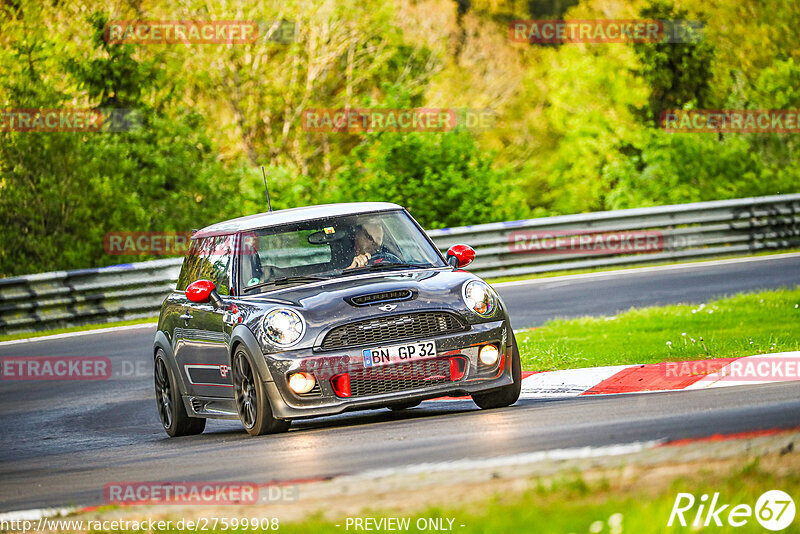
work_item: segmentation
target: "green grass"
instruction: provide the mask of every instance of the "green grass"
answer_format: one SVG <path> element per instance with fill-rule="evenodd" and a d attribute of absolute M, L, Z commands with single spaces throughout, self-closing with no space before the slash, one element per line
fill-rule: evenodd
<path fill-rule="evenodd" d="M 750 515 L 745 525 L 737 528 L 727 525 L 728 514 L 734 506 L 744 504 L 754 509 L 759 496 L 767 490 L 778 489 L 796 495 L 796 488 L 800 486 L 800 470 L 795 459 L 777 476 L 773 470 L 761 468 L 757 460 L 747 463 L 737 458 L 722 470 L 699 468 L 691 475 L 680 477 L 663 476 L 645 480 L 625 477 L 615 471 L 609 478 L 602 476 L 588 482 L 576 474 L 564 475 L 554 479 L 533 479 L 527 491 L 482 495 L 456 506 L 430 504 L 426 509 L 408 513 L 387 509 L 354 511 L 350 518 L 408 518 L 410 528 L 399 532 L 431 532 L 416 528 L 417 520 L 434 518 L 453 519 L 452 532 L 460 534 L 506 534 L 510 533 L 561 534 L 621 534 L 706 532 L 731 533 L 768 532 Z M 678 522 L 666 527 L 678 492 L 691 493 L 696 499 L 694 507 L 683 514 L 689 526 L 697 512 L 701 495 L 719 493 L 717 507 L 730 504 L 719 516 L 723 526 L 711 525 L 703 529 L 680 526 Z M 280 521 L 279 532 L 287 534 L 364 532 L 348 526 L 346 517 L 329 521 L 318 515 L 294 522 Z M 796 518 L 783 533 L 800 533 L 800 518 Z M 402 493 L 397 495 L 398 501 L 403 499 Z"/>
<path fill-rule="evenodd" d="M 122 326 L 134 325 L 153 322 L 157 322 L 157 317 L 151 318 L 137 319 L 97 324 L 92 324 L 40 331 L 36 332 L 0 335 L 0 342 L 13 340 L 39 337 L 58 334 L 84 331 Z"/>
<path fill-rule="evenodd" d="M 640 269 L 640 268 L 687 264 L 704 263 L 727 259 L 745 258 L 776 255 L 800 252 L 800 249 L 784 249 L 786 250 L 766 251 L 744 255 L 740 254 L 703 259 L 691 259 L 679 261 L 664 261 L 633 265 L 622 265 L 592 268 L 553 271 L 535 274 L 492 278 L 484 279 L 491 284 L 516 281 L 555 277 L 569 275 Z"/>
<path fill-rule="evenodd" d="M 693 493 L 698 500 L 702 494 L 712 495 L 720 491 L 719 505 L 731 504 L 720 516 L 723 527 L 713 525 L 701 530 L 724 533 L 735 532 L 768 532 L 751 516 L 746 525 L 736 528 L 726 524 L 727 514 L 734 505 L 747 504 L 753 509 L 759 496 L 767 490 L 781 489 L 790 493 L 800 485 L 800 476 L 796 473 L 779 478 L 750 464 L 727 476 L 708 476 L 665 481 L 664 486 L 644 496 L 638 491 L 617 487 L 610 489 L 607 479 L 590 484 L 577 477 L 566 478 L 560 481 L 539 483 L 536 488 L 510 498 L 496 495 L 480 505 L 474 505 L 460 509 L 444 509 L 433 507 L 412 516 L 410 532 L 420 532 L 414 526 L 419 518 L 454 518 L 453 531 L 462 534 L 477 534 L 527 532 L 539 534 L 561 534 L 576 533 L 607 534 L 673 532 L 692 532 L 697 530 L 674 523 L 672 527 L 666 527 L 678 492 Z M 312 520 L 299 523 L 281 524 L 280 531 L 288 534 L 312 532 L 319 533 L 346 532 L 344 521 L 335 523 L 319 520 Z M 398 517 L 403 515 L 384 512 L 372 514 L 366 513 L 360 517 Z M 800 532 L 798 518 L 783 533 Z M 698 501 L 691 512 L 684 513 L 690 524 L 699 505 Z"/>
<path fill-rule="evenodd" d="M 698 305 L 674 305 L 630 310 L 613 317 L 591 317 L 549 321 L 544 326 L 517 334 L 524 369 L 535 371 L 587 367 L 744 356 L 758 354 L 800 350 L 800 286 L 792 289 L 743 294 Z"/>

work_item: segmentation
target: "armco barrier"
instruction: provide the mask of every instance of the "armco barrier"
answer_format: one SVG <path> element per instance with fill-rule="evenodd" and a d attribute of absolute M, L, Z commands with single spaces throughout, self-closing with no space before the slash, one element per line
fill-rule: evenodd
<path fill-rule="evenodd" d="M 477 259 L 468 269 L 484 277 L 517 276 L 559 270 L 590 268 L 746 254 L 754 252 L 800 247 L 800 194 L 795 194 L 600 212 L 478 225 L 429 231 L 430 235 L 442 251 L 457 243 L 468 243 L 477 250 Z M 182 258 L 171 258 L 102 268 L 55 272 L 0 279 L 0 334 L 29 332 L 57 327 L 151 317 L 156 317 L 163 299 L 174 288 Z M 612 250 L 588 254 L 584 251 L 547 253 L 540 249 L 533 253 L 515 253 L 514 235 L 569 235 L 637 231 L 660 236 L 658 250 L 640 254 L 620 253 Z"/>

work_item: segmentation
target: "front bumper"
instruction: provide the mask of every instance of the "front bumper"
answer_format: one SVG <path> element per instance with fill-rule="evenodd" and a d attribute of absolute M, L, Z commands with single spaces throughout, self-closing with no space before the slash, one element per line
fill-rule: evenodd
<path fill-rule="evenodd" d="M 273 380 L 265 383 L 274 416 L 281 419 L 298 419 L 336 414 L 353 410 L 371 409 L 447 396 L 463 396 L 495 389 L 513 383 L 510 340 L 512 336 L 508 320 L 501 319 L 491 322 L 471 325 L 470 330 L 423 339 L 436 341 L 436 359 L 461 358 L 466 364 L 463 377 L 422 386 L 415 382 L 413 388 L 379 394 L 344 397 L 338 396 L 331 382 L 332 377 L 347 372 L 355 375 L 365 370 L 361 347 L 330 351 L 299 350 L 265 355 L 266 363 Z M 312 394 L 298 395 L 288 388 L 288 376 L 295 371 L 306 371 L 314 374 L 318 385 Z M 495 344 L 500 350 L 501 355 L 496 365 L 488 367 L 478 361 L 478 353 L 480 346 L 489 343 Z M 388 345 L 403 344 L 405 339 L 384 343 Z M 408 340 L 409 343 L 424 340 Z"/>

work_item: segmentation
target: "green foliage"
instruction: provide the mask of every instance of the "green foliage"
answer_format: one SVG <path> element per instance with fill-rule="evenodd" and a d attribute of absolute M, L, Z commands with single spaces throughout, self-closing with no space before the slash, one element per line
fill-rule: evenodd
<path fill-rule="evenodd" d="M 124 132 L 78 133 L 0 132 L 0 276 L 47 270 L 97 266 L 146 258 L 110 256 L 103 252 L 103 235 L 110 231 L 184 231 L 227 218 L 264 211 L 266 204 L 259 164 L 267 166 L 274 208 L 360 200 L 385 200 L 404 204 L 428 228 L 570 213 L 800 191 L 797 134 L 667 134 L 654 123 L 662 109 L 677 108 L 800 109 L 800 52 L 795 45 L 800 3 L 780 0 L 746 0 L 710 3 L 705 0 L 571 0 L 487 1 L 295 0 L 233 7 L 189 0 L 170 6 L 146 0 L 132 4 L 112 0 L 102 12 L 81 3 L 20 0 L 0 5 L 0 100 L 4 108 L 126 109 L 138 116 L 138 128 Z M 699 43 L 529 46 L 508 42 L 508 22 L 516 18 L 675 18 L 705 21 L 703 39 Z M 374 133 L 366 135 L 304 131 L 301 118 L 305 109 L 358 107 L 491 108 L 497 115 L 497 127 L 483 132 L 459 129 L 445 133 Z M 282 45 L 264 40 L 244 45 L 108 45 L 101 35 L 107 20 L 174 19 L 294 20 L 295 40 Z"/>
<path fill-rule="evenodd" d="M 702 39 L 702 32 L 692 32 L 694 38 L 699 38 L 699 42 L 635 43 L 633 46 L 641 62 L 640 74 L 647 82 L 650 88 L 649 107 L 649 117 L 652 121 L 652 125 L 658 125 L 661 114 L 666 110 L 683 108 L 688 104 L 695 108 L 705 109 L 714 107 L 715 103 L 712 96 L 711 88 L 713 75 L 711 68 L 714 57 L 714 46 L 706 39 Z M 642 18 L 650 20 L 686 21 L 690 18 L 687 10 L 677 10 L 669 3 L 663 0 L 654 0 L 652 4 L 643 9 L 640 14 Z"/>
<path fill-rule="evenodd" d="M 187 231 L 201 224 L 211 223 L 227 213 L 232 193 L 239 188 L 217 160 L 217 152 L 199 115 L 179 107 L 166 114 L 157 109 L 170 103 L 167 99 L 151 103 L 141 97 L 161 78 L 156 63 L 135 61 L 132 47 L 106 47 L 98 36 L 105 22 L 96 16 L 92 19 L 99 48 L 95 57 L 88 61 L 60 53 L 53 37 L 38 34 L 35 41 L 15 40 L 5 55 L 2 68 L 14 75 L 1 78 L 7 98 L 4 108 L 93 108 L 99 105 L 134 110 L 140 119 L 130 131 L 68 132 L 0 132 L 0 226 L 0 273 L 13 274 L 108 264 L 132 258 L 109 257 L 102 248 L 106 231 Z M 85 87 L 89 96 L 82 106 L 74 106 L 69 94 L 60 94 L 51 87 L 50 77 L 65 71 L 71 73 L 66 86 L 75 91 Z M 14 61 L 21 57 L 29 58 L 28 62 Z"/>
<path fill-rule="evenodd" d="M 425 228 L 438 228 L 462 225 L 466 222 L 479 223 L 514 219 L 524 215 L 524 202 L 507 171 L 492 168 L 493 156 L 482 152 L 471 135 L 466 130 L 458 129 L 447 133 L 379 133 L 367 135 L 365 140 L 351 152 L 338 176 L 337 186 L 340 198 L 361 201 L 390 201 L 405 206 Z"/>
<path fill-rule="evenodd" d="M 658 118 L 665 109 L 799 109 L 798 86 L 800 75 L 796 59 L 776 58 L 751 81 L 734 74 L 730 87 L 720 84 L 729 79 L 718 76 L 720 56 L 729 59 L 733 56 L 726 48 L 721 55 L 717 47 L 727 44 L 711 41 L 717 37 L 713 14 L 700 16 L 664 0 L 648 0 L 637 14 L 640 18 L 707 20 L 703 39 L 695 43 L 644 43 L 626 47 L 597 46 L 584 50 L 563 45 L 557 52 L 547 52 L 553 67 L 542 74 L 549 106 L 544 112 L 548 134 L 558 141 L 543 152 L 538 166 L 525 164 L 527 199 L 533 212 L 544 215 L 649 206 L 796 192 L 800 190 L 800 173 L 797 169 L 797 134 L 763 133 L 752 134 L 666 133 L 658 127 Z M 735 65 L 727 65 L 728 71 L 736 73 Z"/>

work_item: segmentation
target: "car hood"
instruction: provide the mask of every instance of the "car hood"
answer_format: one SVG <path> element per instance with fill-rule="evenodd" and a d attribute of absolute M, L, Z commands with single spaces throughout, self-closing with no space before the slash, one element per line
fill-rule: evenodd
<path fill-rule="evenodd" d="M 301 312 L 307 324 L 307 334 L 297 348 L 312 346 L 318 335 L 339 324 L 393 314 L 434 309 L 446 309 L 458 313 L 471 322 L 474 316 L 466 307 L 461 296 L 464 282 L 478 278 L 466 271 L 439 269 L 396 271 L 384 273 L 366 273 L 349 277 L 298 285 L 258 295 L 246 300 L 265 311 L 282 303 Z M 359 306 L 350 303 L 351 298 L 372 294 L 407 289 L 413 292 L 415 298 L 408 300 L 398 300 Z M 386 304 L 397 306 L 392 309 L 380 309 Z"/>

